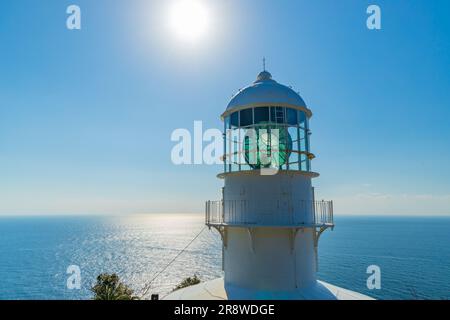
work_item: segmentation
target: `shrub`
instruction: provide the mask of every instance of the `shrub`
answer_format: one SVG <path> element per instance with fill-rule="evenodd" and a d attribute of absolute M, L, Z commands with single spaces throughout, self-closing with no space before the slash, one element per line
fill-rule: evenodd
<path fill-rule="evenodd" d="M 178 285 L 173 289 L 173 291 L 177 290 L 191 286 L 198 284 L 201 282 L 197 275 L 192 276 L 194 277 L 189 277 L 185 279 Z"/>
<path fill-rule="evenodd" d="M 96 284 L 90 289 L 94 294 L 93 300 L 137 300 L 140 299 L 136 296 L 134 296 L 134 291 L 126 285 L 120 281 L 119 277 L 116 273 L 111 274 L 103 273 L 98 276 Z"/>

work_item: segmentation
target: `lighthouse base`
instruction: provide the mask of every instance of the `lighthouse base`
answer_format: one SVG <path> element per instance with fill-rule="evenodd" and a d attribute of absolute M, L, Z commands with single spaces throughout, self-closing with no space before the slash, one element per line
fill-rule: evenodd
<path fill-rule="evenodd" d="M 164 298 L 166 300 L 374 300 L 371 297 L 326 283 L 322 281 L 318 281 L 312 286 L 289 292 L 273 292 L 257 291 L 224 285 L 224 278 L 219 278 L 214 280 L 206 282 L 200 284 L 175 291 Z"/>

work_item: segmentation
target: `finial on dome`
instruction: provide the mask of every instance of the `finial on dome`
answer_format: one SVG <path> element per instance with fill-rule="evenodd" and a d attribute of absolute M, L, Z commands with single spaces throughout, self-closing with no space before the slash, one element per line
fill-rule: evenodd
<path fill-rule="evenodd" d="M 267 58 L 263 57 L 263 71 L 259 73 L 256 80 L 255 79 L 255 83 L 260 82 L 267 81 L 271 81 L 272 79 L 272 75 L 266 69 L 266 59 Z"/>
<path fill-rule="evenodd" d="M 270 72 L 264 70 L 260 73 L 259 73 L 255 82 L 259 82 L 272 80 L 272 74 L 271 76 Z"/>

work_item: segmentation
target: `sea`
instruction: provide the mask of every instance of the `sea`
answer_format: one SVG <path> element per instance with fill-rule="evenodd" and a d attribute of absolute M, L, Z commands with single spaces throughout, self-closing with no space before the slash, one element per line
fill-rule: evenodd
<path fill-rule="evenodd" d="M 153 294 L 163 297 L 185 278 L 197 275 L 203 282 L 222 276 L 221 265 L 221 240 L 216 230 L 205 228 L 203 214 L 145 214 L 139 215 L 105 216 L 72 216 L 0 217 L 0 300 L 35 299 L 91 299 L 93 295 L 90 289 L 100 273 L 117 273 L 122 281 L 132 288 L 136 295 L 142 295 L 148 286 L 146 298 Z M 378 299 L 450 299 L 450 217 L 356 216 L 335 216 L 335 228 L 324 232 L 320 238 L 318 278 L 338 286 L 363 293 Z M 373 265 L 380 270 L 379 289 L 366 284 L 372 275 Z"/>

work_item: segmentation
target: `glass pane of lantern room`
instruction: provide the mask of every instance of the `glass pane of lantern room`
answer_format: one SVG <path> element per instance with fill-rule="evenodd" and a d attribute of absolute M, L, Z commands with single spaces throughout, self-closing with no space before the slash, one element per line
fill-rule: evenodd
<path fill-rule="evenodd" d="M 224 147 L 223 151 L 224 159 L 224 172 L 227 172 L 227 164 L 228 160 L 227 149 L 227 132 L 230 128 L 230 118 L 228 115 L 225 119 L 224 124 L 224 132 L 223 139 Z"/>
<path fill-rule="evenodd" d="M 282 107 L 276 107 L 275 110 L 275 114 L 276 122 L 279 123 L 285 123 L 285 119 L 284 108 Z"/>
<path fill-rule="evenodd" d="M 297 117 L 297 110 L 289 108 L 286 109 L 287 117 L 287 123 L 290 125 L 297 125 L 298 122 Z"/>
<path fill-rule="evenodd" d="M 224 123 L 224 127 L 225 131 L 224 132 L 228 129 L 230 129 L 230 116 L 227 116 L 225 119 Z"/>
<path fill-rule="evenodd" d="M 234 112 L 236 113 L 232 113 L 230 117 L 231 126 L 234 127 L 238 127 L 239 125 L 239 112 Z"/>
<path fill-rule="evenodd" d="M 305 129 L 300 129 L 300 151 L 307 151 L 307 145 L 306 140 L 307 134 Z"/>
<path fill-rule="evenodd" d="M 255 124 L 269 122 L 269 108 L 267 107 L 259 107 L 254 109 L 254 122 Z"/>
<path fill-rule="evenodd" d="M 298 119 L 299 117 L 298 122 L 300 127 L 305 128 L 306 128 L 306 116 L 304 112 L 303 111 L 299 111 L 298 114 Z"/>
<path fill-rule="evenodd" d="M 240 125 L 241 127 L 248 126 L 253 124 L 253 109 L 246 109 L 240 111 Z"/>
<path fill-rule="evenodd" d="M 274 107 L 270 107 L 270 122 L 274 123 L 275 122 L 276 122 L 275 112 L 276 108 Z"/>

